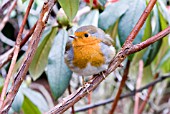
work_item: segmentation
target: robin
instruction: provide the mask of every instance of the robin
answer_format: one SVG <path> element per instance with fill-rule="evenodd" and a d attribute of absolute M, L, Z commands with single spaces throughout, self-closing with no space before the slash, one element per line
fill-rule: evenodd
<path fill-rule="evenodd" d="M 75 31 L 74 36 L 71 36 L 69 37 L 73 39 L 71 41 L 70 38 L 66 45 L 65 57 L 65 61 L 68 67 L 75 73 L 81 76 L 89 76 L 100 73 L 108 68 L 109 64 L 115 55 L 115 49 L 112 44 L 112 40 L 109 35 L 105 34 L 104 31 L 97 27 L 90 25 L 86 26 L 83 26 L 79 28 Z"/>

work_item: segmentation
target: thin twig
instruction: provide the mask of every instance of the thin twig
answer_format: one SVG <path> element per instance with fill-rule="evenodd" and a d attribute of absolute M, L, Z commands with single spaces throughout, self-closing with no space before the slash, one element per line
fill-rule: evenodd
<path fill-rule="evenodd" d="M 157 0 L 150 0 L 142 15 L 137 23 L 133 29 L 130 34 L 127 38 L 123 46 L 121 47 L 125 48 L 124 47 L 128 48 L 131 47 L 133 41 L 137 35 L 141 28 L 145 22 L 147 18 L 154 6 Z"/>
<path fill-rule="evenodd" d="M 126 54 L 129 54 L 127 55 L 140 51 L 145 48 L 157 41 L 163 38 L 170 33 L 170 25 L 169 27 L 160 32 L 154 36 L 153 36 L 150 38 L 138 44 L 132 46 L 130 50 L 126 51 Z"/>
<path fill-rule="evenodd" d="M 15 78 L 14 83 L 11 87 L 7 95 L 3 105 L 1 109 L 0 108 L 0 113 L 5 114 L 8 112 L 17 93 L 21 85 L 21 84 L 25 78 L 27 72 L 30 64 L 35 54 L 35 52 L 38 46 L 38 44 L 40 40 L 41 35 L 46 25 L 47 21 L 49 17 L 49 15 L 56 1 L 57 0 L 49 0 L 49 1 L 44 3 L 42 10 L 40 14 L 40 16 L 38 20 L 37 25 L 30 41 L 28 48 L 24 57 L 24 59 L 21 65 L 21 66 L 18 71 Z"/>
<path fill-rule="evenodd" d="M 71 87 L 69 83 L 68 89 L 69 95 L 72 94 L 71 89 Z M 75 114 L 74 105 L 71 107 L 72 111 L 72 112 L 70 113 Z"/>
<path fill-rule="evenodd" d="M 2 55 L 0 57 L 0 69 L 8 62 L 12 59 L 13 54 L 14 50 L 14 48 L 12 48 L 6 52 Z M 21 47 L 26 43 L 33 33 L 35 29 L 37 23 L 35 24 L 34 25 L 29 31 L 23 39 L 21 43 Z"/>
<path fill-rule="evenodd" d="M 143 74 L 143 69 L 144 65 L 142 60 L 140 60 L 139 63 L 139 70 L 137 79 L 136 84 L 136 89 L 139 89 L 141 85 L 142 78 Z M 135 96 L 135 101 L 134 110 L 134 114 L 138 114 L 139 105 L 139 101 L 140 93 L 136 93 Z"/>
<path fill-rule="evenodd" d="M 123 86 L 124 88 L 125 83 L 128 78 L 129 69 L 130 65 L 130 60 L 128 60 L 127 63 L 126 67 L 124 71 L 124 72 L 120 85 L 117 93 L 114 101 L 112 105 L 112 107 L 110 111 L 109 110 L 109 114 L 113 114 L 116 108 L 118 102 L 120 98 L 120 96 L 122 92 Z"/>
<path fill-rule="evenodd" d="M 152 82 L 144 86 L 139 89 L 136 90 L 129 93 L 123 94 L 121 94 L 120 99 L 126 98 L 127 97 L 134 96 L 137 92 L 141 92 L 145 89 L 147 89 L 151 87 L 152 86 L 156 85 L 156 84 L 165 80 L 168 78 L 170 78 L 170 74 L 165 75 L 161 76 Z M 75 112 L 79 112 L 89 110 L 87 109 L 94 108 L 100 106 L 106 105 L 106 104 L 114 102 L 115 98 L 116 97 L 112 97 L 112 98 L 107 99 L 103 101 L 100 101 L 100 102 L 88 105 L 85 106 L 78 109 L 75 109 Z"/>
<path fill-rule="evenodd" d="M 88 104 L 91 104 L 92 97 L 92 93 L 91 91 L 88 95 Z M 93 110 L 91 109 L 89 109 L 88 112 L 88 114 L 93 114 Z"/>
<path fill-rule="evenodd" d="M 152 87 L 151 85 L 148 89 L 148 93 L 145 99 L 140 106 L 138 113 L 138 114 L 142 114 L 143 111 L 146 105 L 146 104 L 148 101 L 153 90 L 154 84 Z M 154 77 L 154 80 L 158 78 L 159 74 L 160 73 L 156 73 Z"/>
<path fill-rule="evenodd" d="M 16 62 L 20 48 L 22 38 L 22 34 L 24 29 L 24 27 L 26 23 L 26 21 L 28 17 L 30 10 L 34 0 L 30 0 L 30 1 L 25 14 L 24 17 L 22 24 L 17 37 L 15 46 L 14 47 L 14 53 L 13 55 L 11 64 L 9 68 L 8 73 L 5 80 L 1 95 L 0 100 L 0 108 L 3 104 L 6 93 L 10 80 L 11 79 L 13 70 L 16 63 Z"/>
<path fill-rule="evenodd" d="M 17 3 L 17 0 L 14 0 L 10 7 L 9 8 L 8 12 L 4 18 L 3 18 L 2 22 L 0 22 L 1 23 L 0 26 L 0 30 L 1 32 L 4 27 L 6 23 L 9 19 L 11 13 L 15 7 Z"/>

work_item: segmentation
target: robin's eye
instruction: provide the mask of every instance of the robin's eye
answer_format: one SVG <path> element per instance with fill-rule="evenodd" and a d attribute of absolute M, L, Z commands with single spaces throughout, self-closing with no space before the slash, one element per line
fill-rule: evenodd
<path fill-rule="evenodd" d="M 83 35 L 86 37 L 90 36 L 86 33 Z"/>

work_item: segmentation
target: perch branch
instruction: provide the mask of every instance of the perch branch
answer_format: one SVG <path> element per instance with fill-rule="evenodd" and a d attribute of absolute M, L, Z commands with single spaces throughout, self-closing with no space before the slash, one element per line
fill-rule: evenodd
<path fill-rule="evenodd" d="M 49 0 L 49 1 L 44 3 L 42 10 L 40 14 L 39 21 L 38 19 L 37 25 L 30 41 L 28 48 L 24 57 L 24 59 L 19 70 L 16 75 L 14 82 L 14 83 L 11 87 L 2 106 L 0 110 L 0 113 L 5 114 L 8 112 L 15 97 L 18 91 L 20 86 L 24 79 L 28 70 L 30 64 L 32 60 L 36 50 L 42 33 L 45 27 L 50 13 L 54 5 L 55 1 L 56 0 Z"/>
<path fill-rule="evenodd" d="M 26 21 L 28 17 L 30 10 L 34 0 L 30 0 L 29 4 L 26 11 L 22 24 L 17 37 L 15 46 L 14 47 L 14 53 L 13 55 L 11 64 L 9 68 L 8 73 L 5 80 L 1 95 L 0 100 L 0 108 L 3 104 L 6 93 L 10 80 L 11 79 L 13 70 L 16 63 L 17 58 L 20 48 L 20 44 L 22 39 L 22 35 L 24 28 L 24 27 L 26 23 Z"/>
<path fill-rule="evenodd" d="M 140 92 L 144 90 L 145 89 L 151 88 L 150 87 L 155 85 L 160 82 L 164 81 L 165 79 L 170 78 L 170 74 L 166 74 L 168 75 L 164 75 L 158 78 L 152 82 L 146 85 L 141 88 L 136 90 L 129 93 L 123 94 L 121 94 L 120 99 L 122 99 L 128 97 L 133 96 L 138 92 Z M 75 112 L 79 112 L 89 110 L 87 109 L 93 108 L 104 105 L 106 105 L 106 104 L 114 102 L 115 98 L 116 97 L 112 97 L 112 98 L 107 99 L 103 101 L 100 101 L 100 102 L 88 105 L 85 106 L 78 109 L 75 109 Z"/>
<path fill-rule="evenodd" d="M 98 74 L 95 78 L 91 80 L 86 84 L 84 88 L 81 87 L 76 91 L 70 95 L 65 98 L 57 105 L 51 109 L 47 112 L 46 113 L 46 114 L 57 113 L 63 113 L 65 111 L 77 102 L 88 93 L 86 92 L 89 91 L 89 92 L 95 89 L 104 79 L 102 75 Z M 130 49 L 128 46 L 130 42 L 131 45 L 130 41 L 132 42 L 135 36 L 136 36 L 139 31 L 140 27 L 141 29 L 142 24 L 140 23 L 137 23 L 135 27 L 135 32 L 131 32 L 129 36 L 132 36 L 126 40 L 129 40 L 125 42 L 126 48 L 125 46 L 117 53 L 116 57 L 112 60 L 111 64 L 110 64 L 108 69 L 104 74 L 106 77 L 119 66 L 121 62 L 129 55 L 125 53 Z M 139 21 L 144 21 L 142 22 L 143 24 L 153 7 L 156 2 L 156 0 L 150 0 L 149 4 L 146 9 L 144 13 L 146 13 L 146 15 L 142 15 L 142 16 Z M 140 24 L 140 26 L 138 25 Z M 131 38 L 132 40 L 130 40 Z M 148 41 L 147 43 L 149 43 Z M 135 35 L 132 35 L 133 34 Z"/>
<path fill-rule="evenodd" d="M 144 65 L 143 60 L 140 60 L 139 63 L 139 70 L 137 79 L 136 84 L 136 89 L 139 89 L 141 85 L 142 78 L 143 74 L 143 69 Z M 139 109 L 139 101 L 140 93 L 136 93 L 135 96 L 135 101 L 134 110 L 134 114 L 138 114 L 138 109 L 139 111 L 138 107 Z"/>
<path fill-rule="evenodd" d="M 109 114 L 113 114 L 116 108 L 118 102 L 120 98 L 120 96 L 122 92 L 122 90 L 125 85 L 126 80 L 128 79 L 128 75 L 130 66 L 130 60 L 128 60 L 126 67 L 124 71 L 123 77 L 122 78 L 119 88 L 114 101 L 112 105 L 112 107 L 109 113 Z"/>

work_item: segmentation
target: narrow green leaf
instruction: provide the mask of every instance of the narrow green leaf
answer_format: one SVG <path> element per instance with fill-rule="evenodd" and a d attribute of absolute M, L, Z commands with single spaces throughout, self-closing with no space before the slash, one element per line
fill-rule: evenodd
<path fill-rule="evenodd" d="M 52 44 L 56 35 L 58 29 L 57 27 L 53 27 L 50 32 L 51 33 L 47 34 L 41 43 L 38 48 L 31 64 L 29 68 L 29 72 L 31 76 L 33 79 L 34 80 L 35 80 L 40 77 L 44 70 L 48 62 L 48 57 L 51 47 Z"/>
<path fill-rule="evenodd" d="M 99 24 L 98 24 L 100 28 L 103 28 L 101 29 L 106 30 L 118 20 L 120 16 L 121 16 L 127 11 L 129 7 L 127 3 L 122 1 L 118 1 L 120 2 L 117 2 L 113 4 L 111 4 L 107 7 L 106 8 L 100 15 L 99 18 Z"/>
<path fill-rule="evenodd" d="M 22 107 L 22 111 L 23 109 L 24 114 L 41 114 L 40 110 L 27 98 L 29 97 L 24 96 L 24 101 Z"/>
<path fill-rule="evenodd" d="M 36 106 L 38 107 L 38 108 L 41 112 L 45 112 L 49 110 L 49 107 L 45 99 L 40 93 L 30 89 L 31 88 L 22 88 L 22 91 L 25 96 Z"/>
<path fill-rule="evenodd" d="M 71 78 L 72 73 L 65 63 L 64 60 L 64 55 L 66 43 L 68 39 L 68 36 L 67 31 L 62 29 L 55 38 L 54 43 L 52 46 L 52 48 L 49 55 L 47 68 L 46 72 L 50 87 L 52 91 L 52 93 L 55 99 L 58 99 L 64 92 L 68 86 L 69 82 Z"/>
<path fill-rule="evenodd" d="M 156 57 L 154 61 L 155 63 L 155 68 L 157 69 L 159 64 L 160 64 L 161 59 L 163 58 L 168 49 L 170 49 L 170 47 L 168 41 L 168 36 L 164 37 L 162 40 L 162 44 Z M 160 10 L 159 4 L 157 4 L 158 8 L 158 10 L 160 21 L 161 30 L 163 30 L 168 27 L 168 26 L 167 19 L 166 21 L 162 14 Z"/>
<path fill-rule="evenodd" d="M 0 75 L 0 94 L 1 92 L 4 84 L 4 80 L 3 77 L 2 79 Z"/>
<path fill-rule="evenodd" d="M 129 2 L 129 8 L 127 12 L 126 10 L 126 12 L 120 19 L 118 27 L 118 33 L 120 38 L 120 42 L 122 46 L 125 41 L 127 37 L 130 33 L 136 24 L 144 10 L 146 6 L 145 0 L 127 0 L 128 4 Z M 134 41 L 133 43 L 136 44 L 141 42 L 143 35 L 143 34 L 145 28 L 145 24 L 141 29 Z"/>
<path fill-rule="evenodd" d="M 161 60 L 158 66 L 158 68 L 161 68 L 162 72 L 165 73 L 169 73 L 170 71 L 170 50 L 167 50 L 166 54 L 165 55 Z"/>
<path fill-rule="evenodd" d="M 78 10 L 79 4 L 79 0 L 58 0 L 59 3 L 65 12 L 71 22 L 73 20 Z"/>
<path fill-rule="evenodd" d="M 153 75 L 151 65 L 147 65 L 149 66 L 145 67 L 143 71 L 142 84 L 141 86 L 143 86 L 151 82 L 152 80 L 153 82 Z"/>
<path fill-rule="evenodd" d="M 93 10 L 88 13 L 84 15 L 80 18 L 79 25 L 82 26 L 89 25 L 93 25 L 97 27 L 98 26 L 99 12 L 98 10 Z"/>

